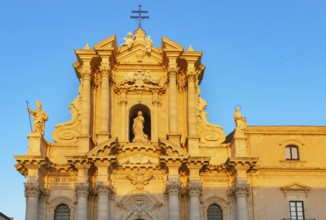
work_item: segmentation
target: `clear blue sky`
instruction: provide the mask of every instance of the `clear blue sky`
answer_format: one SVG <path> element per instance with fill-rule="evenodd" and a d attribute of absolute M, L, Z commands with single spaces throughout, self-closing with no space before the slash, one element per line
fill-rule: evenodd
<path fill-rule="evenodd" d="M 74 49 L 83 48 L 87 42 L 92 46 L 96 43 L 116 33 L 119 45 L 129 31 L 134 31 L 137 26 L 136 22 L 129 19 L 130 11 L 136 8 L 140 2 L 145 10 L 149 10 L 150 20 L 145 22 L 144 29 L 152 37 L 155 46 L 160 47 L 161 36 L 165 36 L 187 48 L 191 44 L 193 48 L 204 52 L 202 61 L 206 66 L 205 76 L 201 86 L 201 95 L 208 102 L 209 121 L 224 127 L 227 134 L 234 129 L 233 115 L 235 105 L 241 105 L 243 114 L 247 119 L 249 125 L 326 125 L 326 100 L 325 96 L 326 72 L 326 0 L 249 0 L 243 1 L 217 0 L 213 1 L 177 0 L 152 1 L 148 0 L 127 0 L 123 1 L 103 0 L 58 0 L 54 1 L 34 0 L 11 0 L 2 2 L 0 9 L 1 74 L 0 99 L 1 112 L 0 141 L 0 211 L 19 220 L 24 219 L 25 203 L 23 184 L 25 180 L 14 168 L 15 161 L 12 155 L 24 155 L 27 151 L 27 136 L 30 130 L 25 100 L 29 100 L 31 107 L 35 110 L 35 103 L 39 98 L 43 103 L 43 109 L 49 114 L 49 120 L 46 126 L 46 139 L 51 142 L 55 124 L 70 120 L 70 114 L 67 107 L 77 94 L 78 82 L 71 64 L 75 61 Z"/>

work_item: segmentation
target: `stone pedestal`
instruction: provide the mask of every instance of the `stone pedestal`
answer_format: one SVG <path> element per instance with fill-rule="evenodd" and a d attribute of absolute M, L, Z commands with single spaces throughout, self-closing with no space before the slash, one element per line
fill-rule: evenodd
<path fill-rule="evenodd" d="M 41 135 L 32 133 L 28 137 L 29 140 L 28 151 L 26 155 L 41 156 L 46 156 L 47 154 L 47 147 L 48 145 L 46 141 Z"/>
<path fill-rule="evenodd" d="M 231 144 L 231 153 L 232 157 L 246 157 L 247 155 L 247 148 L 246 144 L 247 140 L 246 137 L 242 136 L 244 137 L 234 137 L 234 138 Z"/>

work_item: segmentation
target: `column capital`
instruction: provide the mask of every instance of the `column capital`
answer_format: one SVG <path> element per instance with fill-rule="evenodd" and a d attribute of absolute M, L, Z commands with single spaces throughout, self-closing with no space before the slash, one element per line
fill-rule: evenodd
<path fill-rule="evenodd" d="M 181 189 L 181 185 L 179 181 L 170 181 L 167 185 L 167 192 L 171 195 L 179 195 Z"/>
<path fill-rule="evenodd" d="M 76 183 L 75 185 L 75 189 L 77 197 L 86 197 L 87 199 L 89 192 L 89 184 L 87 183 Z"/>
<path fill-rule="evenodd" d="M 26 182 L 25 184 L 24 182 L 25 192 L 25 197 L 34 197 L 38 198 L 41 192 L 41 188 L 38 182 Z"/>
<path fill-rule="evenodd" d="M 237 197 L 247 197 L 249 194 L 249 185 L 247 184 L 237 184 L 239 183 L 235 184 L 231 190 L 234 196 L 235 195 Z"/>
<path fill-rule="evenodd" d="M 201 193 L 202 189 L 202 186 L 200 182 L 191 182 L 189 183 L 187 188 L 190 196 L 194 196 L 199 197 Z"/>
<path fill-rule="evenodd" d="M 110 192 L 110 185 L 108 184 L 106 184 L 102 182 L 98 182 L 96 185 L 96 189 L 99 196 L 109 196 Z"/>
<path fill-rule="evenodd" d="M 90 70 L 84 69 L 86 70 L 83 69 L 81 73 L 81 77 L 83 81 L 86 80 L 90 80 L 91 78 L 91 74 Z"/>

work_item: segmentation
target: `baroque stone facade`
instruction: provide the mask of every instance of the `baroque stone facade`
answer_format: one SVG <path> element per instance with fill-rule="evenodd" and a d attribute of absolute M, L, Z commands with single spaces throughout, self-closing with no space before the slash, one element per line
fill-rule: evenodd
<path fill-rule="evenodd" d="M 212 124 L 207 121 L 206 102 L 200 95 L 199 84 L 203 78 L 205 67 L 201 62 L 202 52 L 196 51 L 190 46 L 186 51 L 181 45 L 163 36 L 160 48 L 155 47 L 150 37 L 141 29 L 137 29 L 134 34 L 128 33 L 124 43 L 118 46 L 116 37 L 112 36 L 94 45 L 92 50 L 87 44 L 84 49 L 75 50 L 77 58 L 74 67 L 80 82 L 79 93 L 69 106 L 72 116 L 70 121 L 57 125 L 53 133 L 54 142 L 49 142 L 44 139 L 44 125 L 48 116 L 42 109 L 39 101 L 37 110 L 28 109 L 33 116 L 36 127 L 28 137 L 29 143 L 27 155 L 15 156 L 17 169 L 25 178 L 26 220 L 70 219 L 87 220 L 132 220 L 136 219 L 155 220 L 167 219 L 176 220 L 222 219 L 227 220 L 247 220 L 284 219 L 303 214 L 306 219 L 326 219 L 326 215 L 323 211 L 326 197 L 326 161 L 320 156 L 326 153 L 326 127 L 312 127 L 248 126 L 238 106 L 234 115 L 235 131 L 226 136 L 221 126 Z M 290 207 L 296 211 L 290 213 Z"/>

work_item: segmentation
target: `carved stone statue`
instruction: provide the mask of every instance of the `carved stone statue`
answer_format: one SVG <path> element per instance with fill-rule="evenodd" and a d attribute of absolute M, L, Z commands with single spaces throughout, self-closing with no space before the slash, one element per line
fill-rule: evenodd
<path fill-rule="evenodd" d="M 145 143 L 143 142 L 148 142 L 148 136 L 144 133 L 143 128 L 144 130 L 144 124 L 145 120 L 142 114 L 142 111 L 138 111 L 138 115 L 133 120 L 133 126 L 132 131 L 133 129 L 134 137 L 133 142 L 140 142 Z"/>
<path fill-rule="evenodd" d="M 234 120 L 236 125 L 235 134 L 236 137 L 243 136 L 244 136 L 244 132 L 243 131 L 247 126 L 247 122 L 245 118 L 244 118 L 240 112 L 240 106 L 236 106 L 235 110 L 237 111 L 234 114 Z"/>
<path fill-rule="evenodd" d="M 151 38 L 151 36 L 147 36 L 149 37 L 145 38 L 146 40 L 146 47 L 145 48 L 147 53 L 151 53 L 151 49 L 153 44 L 153 42 Z"/>
<path fill-rule="evenodd" d="M 27 105 L 27 109 L 29 113 L 30 114 L 31 114 L 34 120 L 33 129 L 33 133 L 42 136 L 44 135 L 45 123 L 48 119 L 48 115 L 42 110 L 42 104 L 40 100 L 39 99 L 36 103 L 37 108 L 35 111 L 31 110 Z"/>
<path fill-rule="evenodd" d="M 123 38 L 125 41 L 126 42 L 120 45 L 122 46 L 127 45 L 129 50 L 132 46 L 134 42 L 134 40 L 131 32 L 130 31 L 127 35 L 127 37 Z"/>

